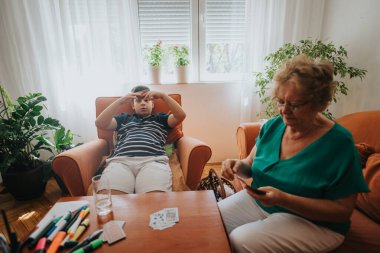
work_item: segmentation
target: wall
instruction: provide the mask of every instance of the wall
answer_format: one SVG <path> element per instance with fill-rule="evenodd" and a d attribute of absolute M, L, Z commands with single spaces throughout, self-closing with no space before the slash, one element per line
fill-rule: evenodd
<path fill-rule="evenodd" d="M 321 37 L 322 39 L 331 41 L 337 45 L 342 45 L 348 50 L 348 64 L 368 71 L 366 78 L 362 81 L 355 79 L 347 81 L 349 89 L 349 95 L 341 98 L 336 105 L 332 105 L 332 111 L 336 117 L 338 117 L 349 113 L 367 110 L 380 110 L 380 98 L 379 100 L 380 89 L 380 17 L 379 13 L 380 9 L 380 1 L 374 0 L 330 0 L 325 2 L 325 10 L 323 27 Z"/>
<path fill-rule="evenodd" d="M 239 84 L 225 83 L 227 84 L 193 84 L 171 85 L 154 85 L 149 87 L 152 89 L 162 91 L 166 93 L 178 93 L 182 95 L 182 105 L 187 115 L 183 124 L 183 128 L 185 135 L 197 138 L 208 144 L 211 148 L 213 152 L 210 162 L 219 162 L 227 158 L 237 158 L 237 148 L 235 134 L 240 121 L 240 93 L 241 89 Z"/>

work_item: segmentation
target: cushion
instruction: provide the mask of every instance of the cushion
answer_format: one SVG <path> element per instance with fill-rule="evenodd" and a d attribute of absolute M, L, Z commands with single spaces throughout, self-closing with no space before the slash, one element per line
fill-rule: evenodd
<path fill-rule="evenodd" d="M 371 146 L 365 143 L 360 143 L 355 145 L 357 149 L 361 159 L 361 164 L 363 169 L 366 165 L 366 163 L 368 158 L 371 154 L 375 153 L 375 149 Z"/>
<path fill-rule="evenodd" d="M 167 136 L 166 143 L 169 144 L 173 143 L 182 137 L 183 137 L 182 127 L 181 123 L 174 128 L 170 130 L 169 131 Z"/>
<path fill-rule="evenodd" d="M 371 191 L 372 192 L 366 193 L 359 193 L 357 201 L 356 206 L 362 211 L 369 217 L 380 224 L 380 153 L 376 153 L 369 156 L 367 161 L 366 166 L 363 171 L 364 177 Z"/>
<path fill-rule="evenodd" d="M 169 158 L 169 164 L 172 171 L 172 190 L 175 191 L 186 191 L 190 190 L 188 186 L 186 185 L 184 177 L 183 172 L 180 165 L 177 154 L 176 152 L 173 152 L 171 156 Z"/>

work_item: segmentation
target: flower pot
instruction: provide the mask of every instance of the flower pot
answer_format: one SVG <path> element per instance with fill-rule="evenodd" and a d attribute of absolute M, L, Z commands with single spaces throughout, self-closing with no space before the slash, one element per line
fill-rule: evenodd
<path fill-rule="evenodd" d="M 176 71 L 177 69 L 177 83 L 180 84 L 187 83 L 188 69 L 188 67 L 186 66 L 177 66 Z"/>
<path fill-rule="evenodd" d="M 46 181 L 43 180 L 44 176 L 42 166 L 40 166 L 26 171 L 24 170 L 19 170 L 9 169 L 4 173 L 2 173 L 3 182 L 6 189 L 11 195 L 13 195 L 16 200 L 21 200 L 21 201 L 33 199 L 39 197 L 44 193 L 46 185 Z"/>
<path fill-rule="evenodd" d="M 150 66 L 150 71 L 151 83 L 154 84 L 160 84 L 160 67 Z"/>

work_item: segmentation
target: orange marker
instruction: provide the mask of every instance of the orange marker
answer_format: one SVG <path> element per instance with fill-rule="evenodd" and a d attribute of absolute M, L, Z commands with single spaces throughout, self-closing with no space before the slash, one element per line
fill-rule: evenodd
<path fill-rule="evenodd" d="M 64 239 L 66 235 L 66 232 L 62 231 L 60 231 L 54 238 L 54 239 L 51 244 L 46 253 L 53 253 L 57 252 L 61 243 Z"/>

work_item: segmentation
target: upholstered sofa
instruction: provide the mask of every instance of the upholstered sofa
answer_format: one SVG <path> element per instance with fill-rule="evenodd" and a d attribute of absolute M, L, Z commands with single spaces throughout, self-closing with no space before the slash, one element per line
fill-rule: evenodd
<path fill-rule="evenodd" d="M 52 166 L 55 173 L 61 178 L 68 190 L 70 196 L 82 196 L 88 194 L 88 189 L 91 183 L 91 179 L 99 170 L 102 166 L 106 157 L 110 154 L 114 147 L 114 133 L 111 131 L 105 131 L 97 128 L 98 137 L 99 138 L 64 152 L 55 157 L 52 162 Z M 188 189 L 195 190 L 200 180 L 205 165 L 211 157 L 211 148 L 203 142 L 197 139 L 188 136 L 184 136 L 182 129 L 182 124 L 181 124 L 169 131 L 167 138 L 167 144 L 174 143 L 176 153 L 174 157 L 170 157 L 170 164 L 179 163 L 178 165 L 172 166 L 173 177 L 178 177 L 178 173 L 174 173 L 176 168 L 182 168 L 184 183 Z M 96 112 L 96 117 L 106 108 L 119 97 L 100 97 L 95 100 Z M 162 100 L 157 98 L 154 102 L 153 114 L 160 112 L 170 113 L 169 106 Z M 117 113 L 126 112 L 132 114 L 133 110 L 130 103 L 126 103 L 120 108 Z M 181 105 L 181 95 L 177 94 L 171 94 L 169 95 Z"/>
<path fill-rule="evenodd" d="M 350 114 L 337 119 L 336 121 L 348 129 L 352 134 L 362 159 L 363 173 L 371 191 L 370 193 L 360 193 L 357 200 L 356 207 L 351 217 L 351 228 L 343 244 L 332 252 L 337 253 L 380 252 L 380 110 L 375 111 L 369 111 Z M 261 123 L 256 122 L 254 123 L 243 123 L 238 127 L 236 135 L 240 159 L 245 158 L 253 147 L 260 130 Z"/>

